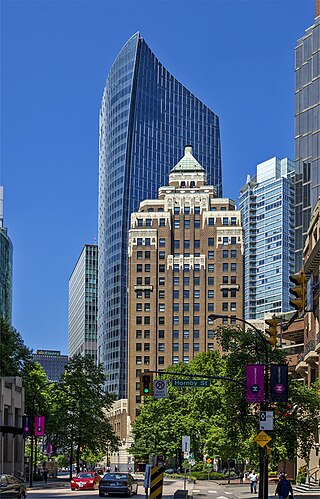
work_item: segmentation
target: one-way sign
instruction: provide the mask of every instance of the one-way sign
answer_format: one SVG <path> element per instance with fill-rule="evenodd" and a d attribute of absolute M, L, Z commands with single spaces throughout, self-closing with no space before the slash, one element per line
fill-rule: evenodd
<path fill-rule="evenodd" d="M 274 428 L 274 412 L 272 411 L 260 411 L 260 430 L 271 430 L 271 432 Z"/>

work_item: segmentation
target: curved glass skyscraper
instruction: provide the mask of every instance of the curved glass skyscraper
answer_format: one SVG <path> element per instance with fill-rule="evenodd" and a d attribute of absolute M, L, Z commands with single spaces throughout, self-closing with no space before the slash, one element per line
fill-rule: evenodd
<path fill-rule="evenodd" d="M 130 214 L 138 210 L 140 201 L 147 198 L 156 199 L 159 186 L 167 184 L 170 167 L 178 162 L 186 144 L 192 145 L 195 156 L 207 172 L 208 184 L 217 186 L 218 196 L 222 191 L 219 118 L 169 73 L 152 52 L 140 34 L 136 33 L 128 41 L 118 55 L 108 75 L 103 95 L 100 114 L 99 158 L 99 274 L 98 311 L 98 361 L 102 363 L 108 376 L 107 388 L 121 398 L 126 396 L 127 371 L 127 248 Z"/>

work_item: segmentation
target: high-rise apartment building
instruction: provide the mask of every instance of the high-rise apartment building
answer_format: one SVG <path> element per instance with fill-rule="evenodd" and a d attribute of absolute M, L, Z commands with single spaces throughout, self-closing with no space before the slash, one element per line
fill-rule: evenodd
<path fill-rule="evenodd" d="M 12 322 L 12 265 L 13 245 L 7 233 L 7 228 L 4 227 L 3 214 L 3 187 L 0 185 L 0 317 L 4 319 L 10 326 Z"/>
<path fill-rule="evenodd" d="M 241 190 L 239 200 L 239 208 L 241 212 L 244 232 L 245 248 L 245 291 L 245 319 L 263 319 L 266 313 L 286 312 L 290 309 L 289 302 L 289 277 L 294 269 L 294 162 L 287 158 L 281 160 L 274 157 L 258 165 L 256 174 L 252 179 L 248 178 L 246 184 Z"/>
<path fill-rule="evenodd" d="M 98 248 L 96 245 L 86 244 L 83 249 L 73 270 L 69 280 L 69 295 L 68 318 L 68 352 L 69 358 L 75 355 L 89 355 L 95 362 L 97 359 L 97 304 L 98 282 Z"/>
<path fill-rule="evenodd" d="M 129 415 L 134 420 L 137 406 L 140 402 L 139 387 L 139 373 L 149 370 L 159 370 L 180 362 L 188 363 L 198 353 L 218 349 L 214 331 L 221 320 L 208 322 L 208 315 L 214 313 L 226 315 L 222 323 L 237 324 L 237 318 L 243 318 L 243 234 L 240 211 L 236 210 L 234 201 L 217 197 L 217 188 L 208 184 L 205 170 L 192 154 L 192 146 L 186 146 L 184 156 L 171 171 L 168 186 L 160 187 L 158 199 L 141 201 L 139 210 L 131 215 L 131 226 L 128 245 L 129 265 L 128 290 L 128 400 Z"/>
<path fill-rule="evenodd" d="M 107 388 L 121 398 L 126 396 L 127 386 L 127 249 L 130 214 L 138 209 L 140 200 L 157 197 L 157 189 L 166 183 L 170 166 L 177 162 L 186 143 L 192 143 L 196 156 L 207 171 L 209 183 L 216 186 L 217 192 L 221 196 L 221 170 L 219 118 L 169 73 L 152 52 L 140 34 L 132 36 L 119 53 L 109 73 L 103 95 L 100 114 L 99 165 L 99 218 L 98 225 L 99 243 L 98 348 L 98 358 L 108 375 Z"/>
<path fill-rule="evenodd" d="M 59 382 L 63 373 L 68 364 L 68 356 L 61 354 L 61 351 L 51 350 L 37 350 L 37 352 L 32 355 L 33 361 L 38 362 L 43 368 L 47 375 L 48 381 L 53 382 Z"/>
<path fill-rule="evenodd" d="M 312 212 L 320 195 L 320 11 L 319 0 L 316 1 L 316 16 L 314 24 L 305 31 L 305 35 L 298 40 L 295 50 L 295 197 L 295 268 L 298 272 L 302 266 L 303 249 Z"/>

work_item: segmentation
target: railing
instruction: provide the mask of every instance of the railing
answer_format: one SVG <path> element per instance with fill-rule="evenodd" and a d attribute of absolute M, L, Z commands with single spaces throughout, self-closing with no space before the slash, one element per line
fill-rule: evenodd
<path fill-rule="evenodd" d="M 306 344 L 305 349 L 305 355 L 309 353 L 310 351 L 314 350 L 315 345 L 314 340 L 311 340 Z"/>
<path fill-rule="evenodd" d="M 310 486 L 313 482 L 313 484 L 318 484 L 318 474 L 320 470 L 320 467 L 318 466 L 315 467 L 308 470 L 307 471 L 307 477 L 306 484 Z"/>

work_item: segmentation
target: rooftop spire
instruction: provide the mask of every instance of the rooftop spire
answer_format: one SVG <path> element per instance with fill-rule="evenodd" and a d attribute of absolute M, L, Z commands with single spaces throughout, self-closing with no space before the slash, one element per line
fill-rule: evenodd
<path fill-rule="evenodd" d="M 184 155 L 180 160 L 173 168 L 170 172 L 205 172 L 204 168 L 201 165 L 194 157 L 192 154 L 192 146 L 190 145 L 186 145 L 184 149 Z"/>

